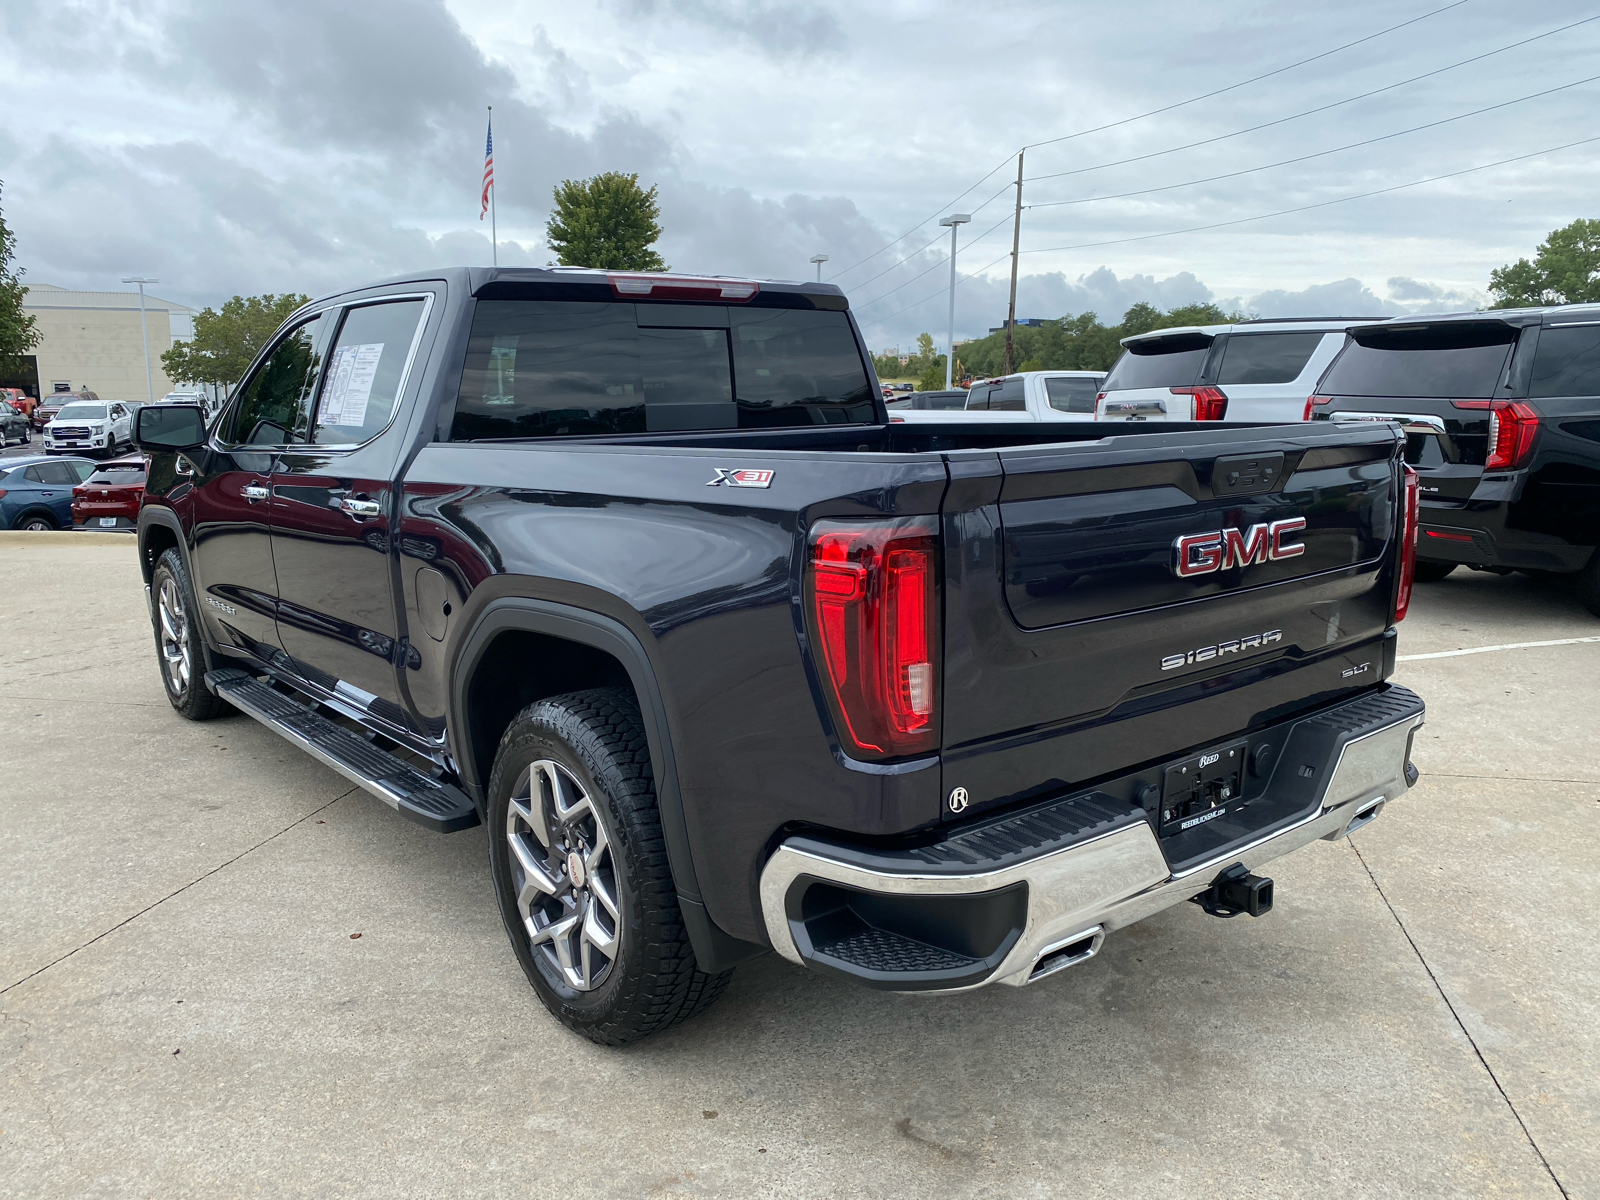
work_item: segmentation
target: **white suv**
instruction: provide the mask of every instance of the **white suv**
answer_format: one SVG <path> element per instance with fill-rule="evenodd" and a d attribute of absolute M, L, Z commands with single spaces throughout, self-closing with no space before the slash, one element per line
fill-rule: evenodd
<path fill-rule="evenodd" d="M 1097 403 L 1098 420 L 1272 422 L 1296 422 L 1306 419 L 1307 404 L 1319 378 L 1343 346 L 1349 326 L 1370 322 L 1374 318 L 1296 318 L 1249 321 L 1235 324 L 1161 329 L 1123 339 L 1124 351 L 1108 375 Z"/>
<path fill-rule="evenodd" d="M 45 451 L 51 454 L 81 454 L 87 452 L 114 455 L 120 446 L 132 446 L 132 410 L 125 403 L 110 401 L 73 401 L 63 406 L 44 428 Z"/>

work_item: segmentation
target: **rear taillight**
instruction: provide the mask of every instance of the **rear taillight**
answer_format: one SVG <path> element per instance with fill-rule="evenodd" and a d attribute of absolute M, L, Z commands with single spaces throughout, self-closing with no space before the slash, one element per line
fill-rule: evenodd
<path fill-rule="evenodd" d="M 0 498 L 4 498 L 7 493 L 7 489 L 0 489 Z"/>
<path fill-rule="evenodd" d="M 1484 465 L 1486 470 L 1510 469 L 1524 465 L 1530 455 L 1539 424 L 1538 414 L 1525 403 L 1502 400 L 1453 400 L 1451 406 L 1462 409 L 1489 409 L 1488 454 Z"/>
<path fill-rule="evenodd" d="M 1418 473 L 1408 465 L 1404 467 L 1403 490 L 1401 500 L 1401 550 L 1399 576 L 1392 622 L 1397 623 L 1407 615 L 1415 577 L 1418 535 L 1420 520 L 1420 490 Z"/>
<path fill-rule="evenodd" d="M 80 498 L 86 494 L 87 489 L 82 486 L 73 486 L 72 493 L 75 498 Z"/>
<path fill-rule="evenodd" d="M 1175 395 L 1188 395 L 1191 399 L 1191 408 L 1190 419 L 1194 421 L 1220 421 L 1224 419 L 1227 410 L 1228 398 L 1219 388 L 1212 386 L 1192 386 L 1190 387 L 1173 387 L 1168 390 Z"/>
<path fill-rule="evenodd" d="M 931 752 L 938 745 L 938 650 L 939 644 L 936 529 L 932 517 L 917 517 L 888 521 L 822 521 L 811 529 L 805 585 L 813 638 L 832 713 L 846 750 L 874 757 L 892 757 Z"/>

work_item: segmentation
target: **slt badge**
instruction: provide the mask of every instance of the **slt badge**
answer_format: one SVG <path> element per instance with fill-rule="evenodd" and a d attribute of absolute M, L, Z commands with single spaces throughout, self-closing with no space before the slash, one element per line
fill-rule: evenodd
<path fill-rule="evenodd" d="M 729 486 L 751 488 L 769 488 L 775 472 L 770 469 L 737 469 L 715 468 L 715 478 L 707 482 L 707 486 L 721 486 L 725 484 Z"/>
<path fill-rule="evenodd" d="M 1284 537 L 1307 528 L 1307 519 L 1297 517 L 1253 525 L 1243 532 L 1233 528 L 1179 536 L 1174 540 L 1172 571 L 1181 578 L 1190 578 L 1239 566 L 1294 558 L 1306 553 L 1304 543 L 1284 543 Z"/>

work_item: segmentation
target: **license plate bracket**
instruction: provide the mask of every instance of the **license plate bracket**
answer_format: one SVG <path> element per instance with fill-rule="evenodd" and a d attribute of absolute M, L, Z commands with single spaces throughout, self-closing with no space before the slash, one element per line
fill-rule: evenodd
<path fill-rule="evenodd" d="M 1161 837 L 1173 836 L 1224 816 L 1241 803 L 1248 742 L 1241 740 L 1208 750 L 1167 767 L 1164 773 L 1158 823 Z"/>

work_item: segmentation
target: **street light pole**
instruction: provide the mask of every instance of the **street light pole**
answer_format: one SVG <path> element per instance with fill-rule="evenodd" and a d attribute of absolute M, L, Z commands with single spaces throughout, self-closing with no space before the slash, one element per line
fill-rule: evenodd
<path fill-rule="evenodd" d="M 144 288 L 144 284 L 160 282 L 154 277 L 124 277 L 121 282 L 138 284 L 140 298 L 141 328 L 145 366 L 147 379 L 147 400 L 153 404 L 153 382 L 150 362 Z"/>
<path fill-rule="evenodd" d="M 953 214 L 940 220 L 940 225 L 950 227 L 951 231 L 949 302 L 949 335 L 945 384 L 945 390 L 950 390 L 953 384 L 955 299 L 957 233 L 959 225 L 970 222 L 971 214 Z"/>
<path fill-rule="evenodd" d="M 827 254 L 814 254 L 809 261 L 816 266 L 816 281 L 820 283 L 822 280 L 822 264 L 830 259 Z"/>

